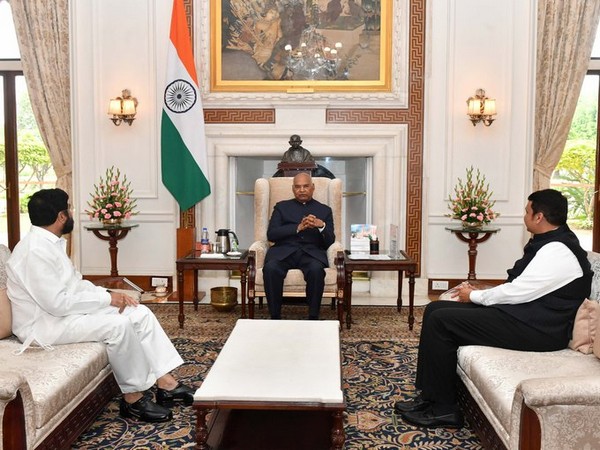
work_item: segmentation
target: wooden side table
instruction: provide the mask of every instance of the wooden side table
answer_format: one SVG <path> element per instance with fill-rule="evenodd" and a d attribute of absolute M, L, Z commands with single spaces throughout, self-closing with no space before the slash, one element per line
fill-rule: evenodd
<path fill-rule="evenodd" d="M 476 269 L 477 248 L 478 244 L 485 242 L 494 234 L 501 230 L 497 227 L 486 226 L 479 228 L 468 229 L 459 225 L 457 226 L 449 226 L 444 228 L 454 234 L 455 234 L 460 241 L 468 243 L 469 270 L 468 275 L 468 280 L 476 280 L 476 274 L 475 267 Z"/>
<path fill-rule="evenodd" d="M 99 222 L 83 226 L 85 229 L 93 232 L 95 236 L 102 240 L 109 241 L 109 251 L 111 262 L 111 277 L 118 277 L 117 258 L 118 250 L 117 241 L 123 239 L 129 232 L 132 229 L 139 226 L 139 224 L 135 223 L 124 222 L 120 224 L 106 224 Z"/>
<path fill-rule="evenodd" d="M 397 308 L 400 313 L 402 304 L 402 288 L 403 272 L 406 271 L 409 277 L 409 312 L 408 317 L 409 329 L 412 330 L 414 322 L 414 310 L 415 273 L 417 270 L 417 262 L 408 256 L 404 251 L 400 251 L 400 256 L 388 259 L 370 259 L 368 254 L 362 259 L 354 259 L 347 251 L 344 256 L 344 268 L 346 276 L 344 294 L 344 308 L 346 312 L 346 326 L 350 330 L 352 319 L 351 305 L 352 303 L 352 275 L 353 271 L 398 271 L 398 289 Z M 385 256 L 385 253 L 380 254 Z"/>
<path fill-rule="evenodd" d="M 198 270 L 239 270 L 241 275 L 241 292 L 242 312 L 241 317 L 246 318 L 247 273 L 248 261 L 248 250 L 241 250 L 241 256 L 226 256 L 219 258 L 201 257 L 201 251 L 195 250 L 183 258 L 177 259 L 176 264 L 178 280 L 179 301 L 179 313 L 178 317 L 179 323 L 179 327 L 183 328 L 185 318 L 183 305 L 184 281 L 184 270 L 193 270 L 194 294 L 194 309 L 198 310 Z"/>

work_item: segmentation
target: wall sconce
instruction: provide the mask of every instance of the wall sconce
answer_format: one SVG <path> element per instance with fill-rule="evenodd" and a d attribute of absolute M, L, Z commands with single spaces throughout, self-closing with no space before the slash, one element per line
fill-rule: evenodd
<path fill-rule="evenodd" d="M 468 109 L 468 115 L 474 127 L 477 123 L 481 122 L 486 126 L 490 126 L 495 119 L 496 111 L 496 100 L 486 97 L 485 90 L 479 88 L 476 92 L 474 97 L 470 97 L 467 101 Z"/>
<path fill-rule="evenodd" d="M 121 96 L 110 100 L 108 114 L 112 116 L 110 118 L 117 127 L 124 121 L 131 126 L 133 121 L 135 120 L 136 110 L 138 103 L 137 99 L 133 97 L 128 89 L 124 89 Z"/>

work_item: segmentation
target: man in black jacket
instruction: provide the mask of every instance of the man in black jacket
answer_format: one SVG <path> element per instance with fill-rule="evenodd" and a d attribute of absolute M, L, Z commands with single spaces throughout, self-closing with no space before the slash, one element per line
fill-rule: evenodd
<path fill-rule="evenodd" d="M 440 301 L 431 303 L 425 310 L 419 346 L 416 385 L 421 394 L 411 401 L 396 403 L 395 409 L 408 423 L 429 427 L 461 427 L 464 422 L 456 403 L 456 371 L 458 346 L 479 345 L 526 351 L 553 351 L 566 348 L 570 338 L 576 313 L 583 300 L 590 295 L 592 274 L 586 251 L 581 248 L 577 238 L 567 225 L 567 199 L 557 190 L 547 189 L 530 194 L 525 210 L 524 220 L 527 230 L 534 235 L 524 248 L 524 255 L 508 271 L 508 277 L 505 283 L 490 289 L 476 290 L 466 282 L 460 286 L 454 301 Z"/>
<path fill-rule="evenodd" d="M 306 283 L 306 296 L 309 307 L 309 319 L 318 320 L 324 285 L 325 269 L 328 265 L 326 250 L 335 240 L 333 217 L 331 208 L 313 199 L 314 187 L 311 176 L 307 173 L 300 173 L 293 178 L 292 190 L 295 198 L 279 202 L 275 206 L 269 223 L 267 239 L 275 244 L 266 253 L 263 275 L 271 319 L 280 319 L 284 280 L 289 269 L 299 269 L 303 272 Z"/>

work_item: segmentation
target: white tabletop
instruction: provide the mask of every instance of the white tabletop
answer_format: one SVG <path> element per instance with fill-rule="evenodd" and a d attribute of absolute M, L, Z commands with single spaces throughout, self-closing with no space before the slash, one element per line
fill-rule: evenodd
<path fill-rule="evenodd" d="M 273 320 L 257 320 L 239 319 L 237 323 L 202 385 L 193 396 L 196 401 L 313 402 L 325 404 L 340 404 L 344 402 L 341 386 L 341 372 L 339 326 L 339 321 Z"/>

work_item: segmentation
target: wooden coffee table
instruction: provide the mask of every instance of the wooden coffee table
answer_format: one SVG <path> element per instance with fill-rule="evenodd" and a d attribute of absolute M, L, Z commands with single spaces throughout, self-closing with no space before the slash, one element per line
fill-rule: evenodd
<path fill-rule="evenodd" d="M 332 425 L 330 435 L 331 449 L 342 450 L 344 442 L 343 416 L 346 406 L 341 385 L 341 359 L 338 321 L 257 320 L 239 319 L 236 325 L 201 386 L 194 395 L 194 407 L 197 417 L 196 431 L 198 448 L 203 450 L 210 449 L 208 443 L 211 424 L 207 424 L 206 417 L 209 410 L 253 410 L 280 411 L 282 415 L 287 411 L 304 411 L 319 414 L 329 411 Z M 310 433 L 311 429 L 303 430 L 296 428 L 297 433 Z"/>

